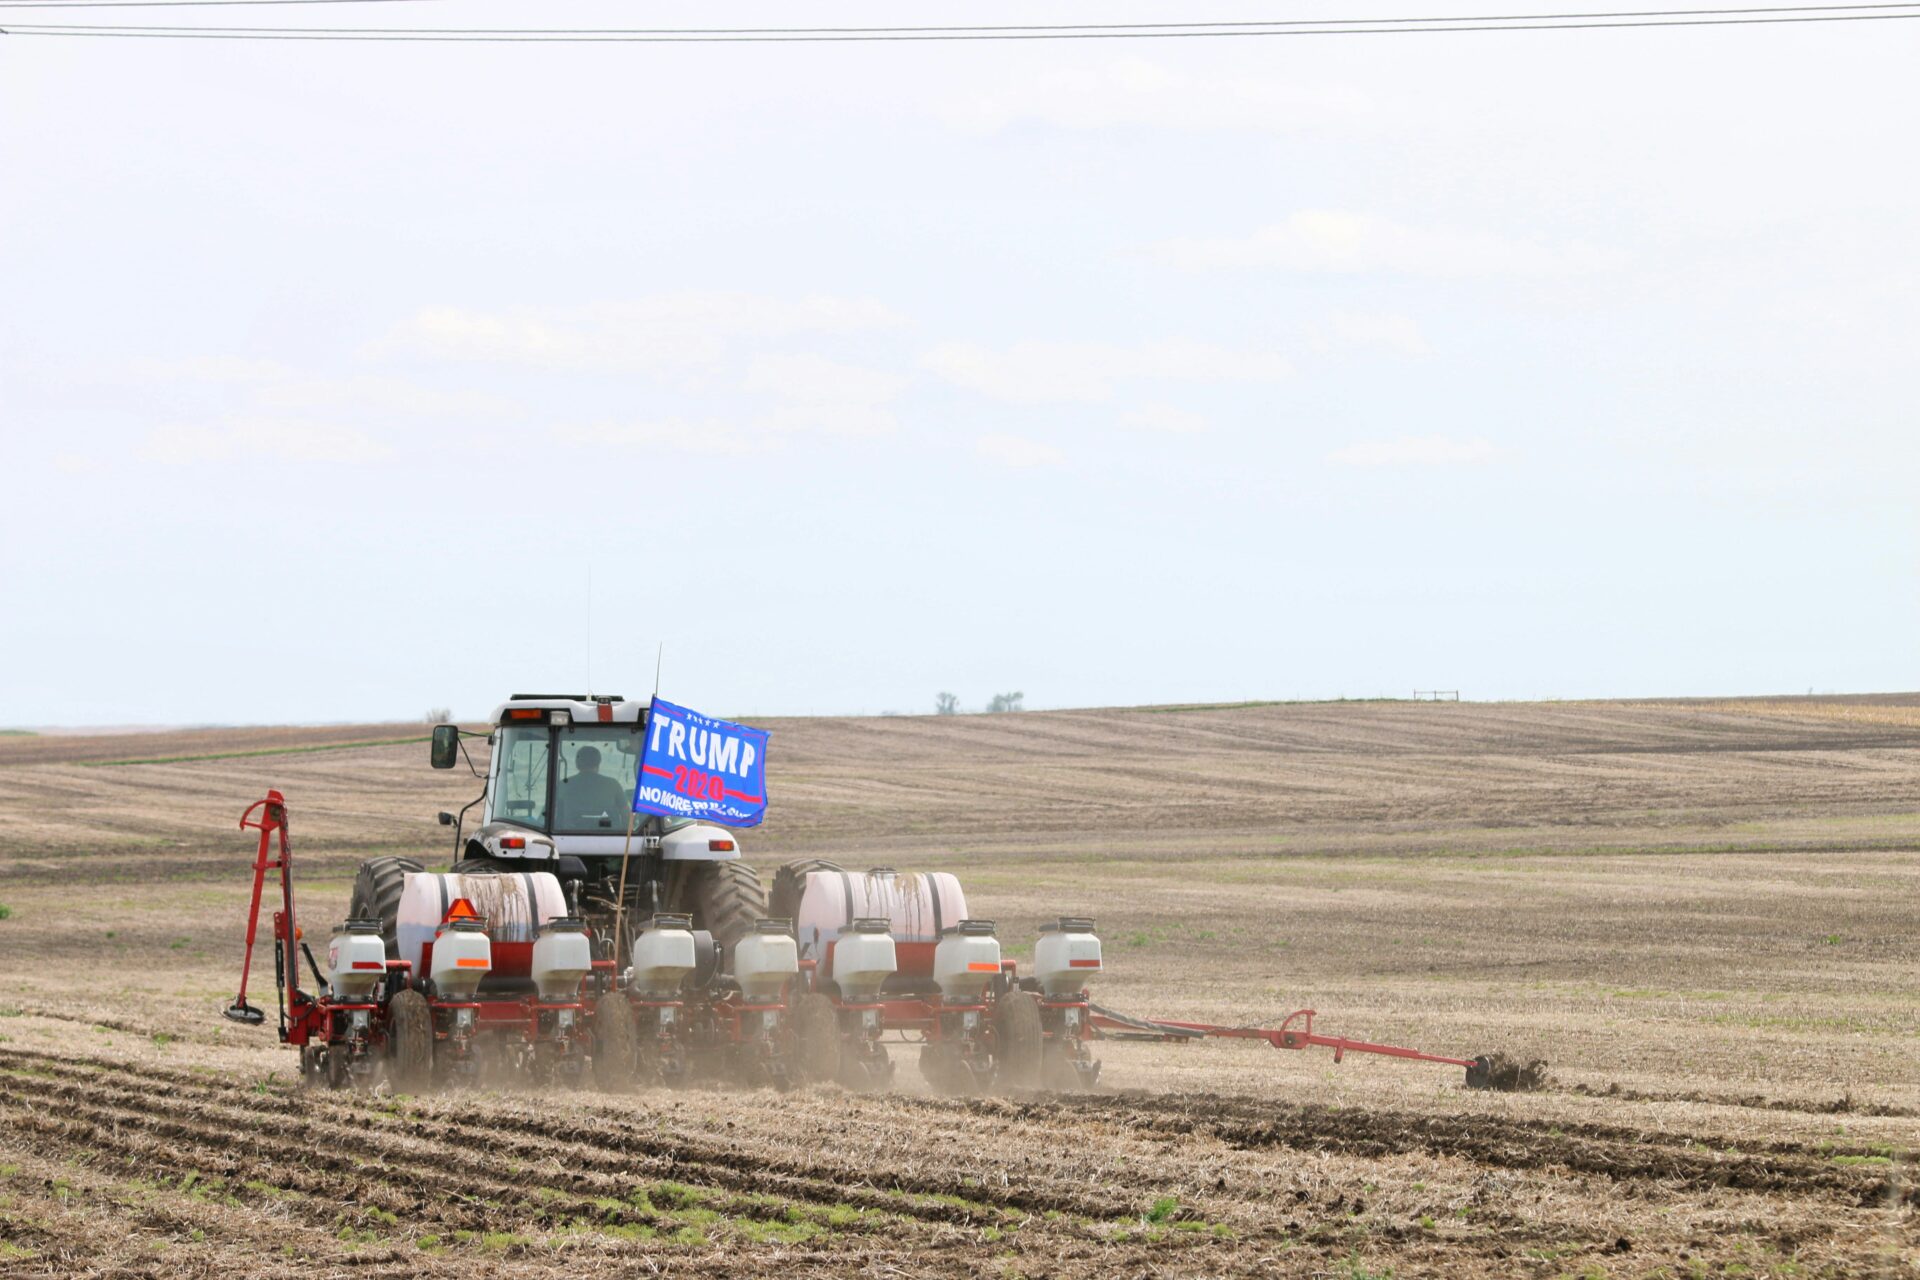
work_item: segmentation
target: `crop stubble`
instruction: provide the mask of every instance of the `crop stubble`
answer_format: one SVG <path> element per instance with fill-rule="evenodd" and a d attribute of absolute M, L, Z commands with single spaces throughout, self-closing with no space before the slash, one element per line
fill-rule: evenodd
<path fill-rule="evenodd" d="M 968 1100 L 704 1091 L 623 1098 L 485 1093 L 402 1100 L 300 1093 L 268 1034 L 221 1026 L 214 1011 L 230 989 L 247 853 L 231 822 L 269 784 L 289 793 L 310 924 L 338 916 L 352 865 L 370 849 L 432 849 L 432 812 L 468 799 L 472 779 L 428 772 L 417 744 L 124 766 L 97 763 L 407 737 L 408 725 L 86 740 L 8 739 L 0 751 L 0 1001 L 0 1201 L 0 1274 L 235 1275 L 852 1274 L 1368 1275 L 1915 1274 L 1920 1271 L 1915 903 L 1920 891 L 1920 704 L 1897 699 L 1509 706 L 1370 704 L 775 723 L 774 816 L 748 846 L 763 867 L 800 854 L 955 869 L 1016 949 L 1050 910 L 1099 915 L 1114 971 L 1102 998 L 1132 1011 L 1256 1022 L 1311 1001 L 1330 1030 L 1468 1054 L 1493 1049 L 1552 1059 L 1557 1085 L 1540 1095 L 1469 1095 L 1449 1070 L 1234 1045 L 1107 1047 L 1109 1091 L 1089 1097 Z"/>

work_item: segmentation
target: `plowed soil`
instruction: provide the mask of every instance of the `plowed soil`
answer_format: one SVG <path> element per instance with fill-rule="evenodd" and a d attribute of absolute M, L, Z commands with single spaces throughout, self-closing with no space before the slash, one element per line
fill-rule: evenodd
<path fill-rule="evenodd" d="M 913 719 L 774 721 L 774 818 L 746 841 L 763 870 L 798 855 L 954 869 L 1019 959 L 1047 914 L 1095 914 L 1109 950 L 1101 1001 L 1135 1013 L 1261 1023 L 1310 1004 L 1322 1030 L 1466 1057 L 1493 1051 L 1552 1063 L 1539 1092 L 1474 1093 L 1456 1068 L 1241 1042 L 1105 1046 L 1101 1092 L 952 1100 L 925 1093 L 902 1046 L 901 1089 L 886 1096 L 704 1089 L 619 1096 L 473 1091 L 422 1097 L 304 1091 L 270 1031 L 228 1025 L 251 848 L 232 823 L 270 785 L 288 793 L 307 920 L 337 918 L 356 862 L 372 850 L 441 851 L 433 813 L 471 799 L 475 781 L 426 769 L 416 725 L 0 740 L 0 1276 L 984 1275 L 999 1276 L 1920 1276 L 1920 697 L 1722 703 L 1252 706 Z"/>

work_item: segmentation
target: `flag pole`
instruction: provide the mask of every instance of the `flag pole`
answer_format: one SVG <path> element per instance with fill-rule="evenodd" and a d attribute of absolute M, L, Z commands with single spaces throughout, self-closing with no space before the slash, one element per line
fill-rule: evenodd
<path fill-rule="evenodd" d="M 637 815 L 630 811 L 616 901 L 614 962 L 617 975 L 624 942 L 623 919 L 631 846 Z"/>

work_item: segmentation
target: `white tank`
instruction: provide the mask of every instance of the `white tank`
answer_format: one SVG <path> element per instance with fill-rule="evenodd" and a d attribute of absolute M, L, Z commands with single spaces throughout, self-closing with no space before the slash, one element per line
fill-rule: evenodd
<path fill-rule="evenodd" d="M 1064 917 L 1044 927 L 1035 949 L 1034 974 L 1046 995 L 1053 996 L 1075 995 L 1084 991 L 1088 980 L 1104 972 L 1101 942 L 1094 933 L 1092 919 Z"/>
<path fill-rule="evenodd" d="M 466 897 L 478 915 L 486 920 L 489 934 L 500 943 L 531 943 L 534 939 L 533 923 L 536 914 L 542 926 L 569 915 L 565 897 L 556 876 L 547 871 L 492 874 L 464 874 L 406 873 L 398 909 L 396 938 L 398 958 L 408 961 L 417 975 L 424 944 L 433 939 L 452 903 Z"/>
<path fill-rule="evenodd" d="M 691 928 L 691 916 L 658 914 L 642 925 L 632 942 L 629 988 L 633 993 L 656 999 L 678 999 L 682 982 L 696 967 L 695 942 Z"/>
<path fill-rule="evenodd" d="M 868 1003 L 877 999 L 884 983 L 897 969 L 897 959 L 894 941 L 889 932 L 890 923 L 886 918 L 864 917 L 854 920 L 851 931 L 842 931 L 833 945 L 827 977 L 837 985 L 843 1000 L 856 1003 Z"/>
<path fill-rule="evenodd" d="M 328 952 L 329 983 L 334 1000 L 360 1001 L 370 997 L 384 975 L 386 968 L 385 947 L 378 922 L 350 922 L 336 928 L 329 943 Z"/>
<path fill-rule="evenodd" d="M 957 878 L 949 873 L 897 873 L 887 867 L 865 872 L 813 871 L 807 875 L 794 924 L 802 958 L 824 960 L 827 946 L 851 930 L 856 918 L 886 918 L 892 938 L 900 943 L 931 943 L 967 917 L 967 901 Z"/>
<path fill-rule="evenodd" d="M 585 925 L 575 919 L 563 919 L 550 926 L 544 926 L 532 949 L 531 975 L 541 999 L 550 1002 L 574 1000 L 579 996 L 582 982 L 592 972 L 592 947 Z"/>
<path fill-rule="evenodd" d="M 482 921 L 462 919 L 450 922 L 439 931 L 433 941 L 430 975 L 437 995 L 441 999 L 471 999 L 492 967 L 491 943 Z"/>
<path fill-rule="evenodd" d="M 995 935 L 993 922 L 967 920 L 948 930 L 939 940 L 934 957 L 934 978 L 946 1000 L 951 1003 L 974 1003 L 981 999 L 987 986 L 1001 968 L 1000 945 Z"/>
<path fill-rule="evenodd" d="M 798 951 L 789 920 L 763 920 L 757 922 L 755 932 L 739 940 L 733 947 L 733 973 L 740 985 L 743 997 L 751 1004 L 778 1000 L 789 982 L 798 974 Z"/>

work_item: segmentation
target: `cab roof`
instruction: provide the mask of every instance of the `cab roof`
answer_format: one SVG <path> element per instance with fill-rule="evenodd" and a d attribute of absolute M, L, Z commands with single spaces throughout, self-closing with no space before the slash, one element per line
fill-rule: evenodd
<path fill-rule="evenodd" d="M 520 711 L 566 711 L 574 724 L 604 723 L 643 723 L 648 704 L 643 701 L 631 701 L 615 695 L 565 694 L 513 694 L 509 701 L 495 708 L 489 720 L 496 725 L 513 723 L 520 718 L 509 713 Z"/>

